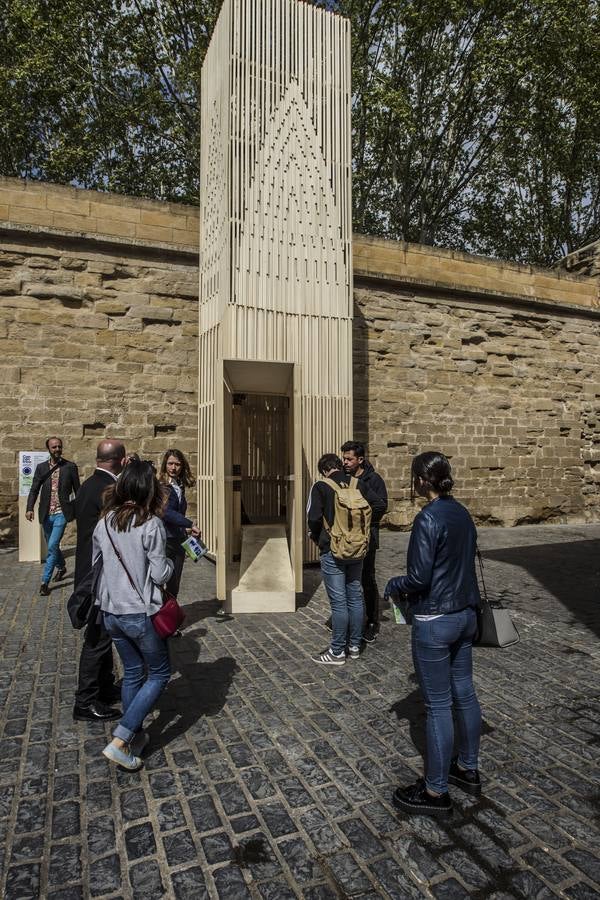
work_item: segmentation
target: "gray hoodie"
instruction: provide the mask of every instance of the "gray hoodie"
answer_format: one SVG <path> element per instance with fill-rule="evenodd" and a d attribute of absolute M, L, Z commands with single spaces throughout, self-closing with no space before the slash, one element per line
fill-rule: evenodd
<path fill-rule="evenodd" d="M 94 563 L 101 553 L 103 560 L 103 566 L 96 590 L 97 603 L 103 611 L 117 615 L 146 613 L 151 616 L 160 609 L 162 602 L 160 586 L 169 580 L 173 570 L 173 563 L 165 556 L 166 534 L 162 520 L 154 516 L 138 527 L 131 527 L 126 531 L 120 532 L 112 528 L 110 515 L 107 521 L 102 517 L 94 529 L 92 558 Z M 122 558 L 137 589 L 133 588 L 123 566 L 116 555 L 106 530 L 108 525 L 111 537 Z"/>

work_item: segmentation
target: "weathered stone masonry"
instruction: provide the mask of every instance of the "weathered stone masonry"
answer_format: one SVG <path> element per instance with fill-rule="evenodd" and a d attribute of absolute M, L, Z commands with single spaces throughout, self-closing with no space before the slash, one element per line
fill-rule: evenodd
<path fill-rule="evenodd" d="M 438 446 L 452 456 L 457 480 L 457 495 L 468 503 L 480 521 L 502 524 L 536 521 L 597 521 L 600 478 L 600 316 L 597 279 L 541 270 L 441 250 L 355 236 L 355 436 L 368 439 L 370 455 L 389 483 L 392 500 L 389 523 L 404 528 L 415 514 L 408 501 L 408 467 L 412 453 Z M 78 461 L 85 476 L 92 471 L 94 446 L 105 433 L 123 436 L 131 447 L 156 459 L 167 446 L 178 445 L 196 461 L 197 297 L 197 209 L 0 178 L 0 374 L 6 387 L 0 400 L 0 538 L 12 539 L 17 486 L 17 450 L 41 448 L 46 435 L 57 430 L 64 438 L 66 455 Z"/>

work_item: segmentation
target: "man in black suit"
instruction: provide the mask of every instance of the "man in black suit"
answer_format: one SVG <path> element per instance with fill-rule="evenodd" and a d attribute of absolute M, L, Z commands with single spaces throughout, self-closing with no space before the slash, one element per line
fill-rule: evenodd
<path fill-rule="evenodd" d="M 55 581 L 59 581 L 66 576 L 66 566 L 60 545 L 67 523 L 74 518 L 72 496 L 76 495 L 80 486 L 77 464 L 62 458 L 63 444 L 60 438 L 54 436 L 46 439 L 46 447 L 49 453 L 49 460 L 36 466 L 26 506 L 26 519 L 33 522 L 36 499 L 40 496 L 38 516 L 45 535 L 47 546 L 47 554 L 39 594 L 46 596 L 50 594 L 49 583 L 56 567 Z"/>
<path fill-rule="evenodd" d="M 86 627 L 80 660 L 78 684 L 73 713 L 74 719 L 103 720 L 117 718 L 122 714 L 110 704 L 119 701 L 120 693 L 115 685 L 113 666 L 112 641 L 102 625 L 93 621 Z M 109 485 L 114 485 L 126 462 L 126 448 L 121 440 L 107 439 L 100 442 L 97 449 L 95 472 L 82 485 L 75 501 L 75 513 L 77 524 L 77 538 L 75 572 L 75 585 L 79 584 L 92 569 L 92 537 L 102 509 L 104 492 Z"/>

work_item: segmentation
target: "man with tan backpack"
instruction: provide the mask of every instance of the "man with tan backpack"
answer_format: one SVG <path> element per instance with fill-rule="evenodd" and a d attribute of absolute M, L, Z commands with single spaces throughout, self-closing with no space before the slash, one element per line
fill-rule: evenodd
<path fill-rule="evenodd" d="M 364 622 L 364 605 L 361 584 L 362 565 L 369 548 L 372 515 L 381 516 L 383 501 L 365 485 L 344 473 L 341 460 L 334 453 L 323 455 L 317 464 L 321 479 L 314 484 L 311 490 L 307 510 L 308 525 L 310 537 L 319 546 L 321 571 L 332 611 L 331 647 L 313 658 L 315 662 L 326 665 L 344 665 L 346 660 L 346 646 L 351 659 L 359 658 Z"/>

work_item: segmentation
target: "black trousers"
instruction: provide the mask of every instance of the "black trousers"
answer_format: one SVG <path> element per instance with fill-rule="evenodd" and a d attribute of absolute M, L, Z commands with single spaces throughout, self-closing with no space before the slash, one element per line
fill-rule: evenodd
<path fill-rule="evenodd" d="M 87 706 L 91 703 L 109 696 L 114 687 L 115 682 L 113 664 L 112 640 L 101 623 L 95 621 L 86 627 L 79 665 L 78 687 L 75 696 L 75 705 L 80 706 Z"/>
<path fill-rule="evenodd" d="M 167 538 L 166 551 L 166 557 L 174 562 L 174 569 L 171 577 L 167 585 L 167 591 L 176 597 L 178 597 L 183 567 L 186 555 L 181 546 L 181 539 L 177 538 Z"/>
<path fill-rule="evenodd" d="M 363 561 L 361 581 L 363 590 L 365 604 L 366 620 L 368 624 L 379 624 L 379 592 L 375 574 L 376 546 L 371 542 L 368 552 Z"/>

